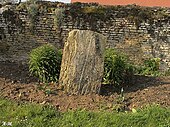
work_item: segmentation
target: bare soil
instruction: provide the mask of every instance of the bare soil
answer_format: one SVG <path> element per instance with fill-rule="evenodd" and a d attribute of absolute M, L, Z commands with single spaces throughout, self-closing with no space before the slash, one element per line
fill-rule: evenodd
<path fill-rule="evenodd" d="M 125 87 L 124 90 L 124 95 L 123 93 L 124 99 L 120 96 L 120 89 L 116 89 L 111 85 L 102 85 L 100 95 L 68 95 L 64 93 L 64 91 L 59 88 L 57 84 L 50 84 L 46 89 L 46 93 L 43 89 L 43 85 L 38 83 L 38 80 L 30 75 L 28 70 L 28 66 L 24 64 L 20 63 L 5 61 L 7 62 L 0 62 L 0 96 L 4 98 L 8 98 L 9 99 L 14 100 L 20 103 L 25 102 L 30 102 L 39 103 L 44 105 L 47 104 L 51 104 L 61 111 L 66 111 L 69 109 L 75 110 L 78 109 L 86 109 L 91 111 L 108 110 L 130 110 L 133 108 L 141 108 L 147 105 L 158 104 L 164 107 L 170 107 L 170 77 L 154 77 L 138 76 L 134 76 L 132 82 L 131 80 L 131 85 Z"/>

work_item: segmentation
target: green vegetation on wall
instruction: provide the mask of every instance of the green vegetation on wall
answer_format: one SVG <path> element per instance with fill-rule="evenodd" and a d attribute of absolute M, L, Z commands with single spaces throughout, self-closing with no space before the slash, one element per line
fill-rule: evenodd
<path fill-rule="evenodd" d="M 54 24 L 57 29 L 60 28 L 60 27 L 62 24 L 64 16 L 64 12 L 63 14 L 64 10 L 63 8 L 57 8 L 56 10 L 55 8 L 54 20 Z"/>
<path fill-rule="evenodd" d="M 135 5 L 119 6 L 103 6 L 96 4 L 88 4 L 74 3 L 70 5 L 70 9 L 69 12 L 72 17 L 77 19 L 81 17 L 82 18 L 85 20 L 94 21 L 99 21 L 97 20 L 104 21 L 109 21 L 111 17 L 112 18 L 116 17 L 117 18 L 124 18 L 130 21 L 135 22 L 136 26 L 139 27 L 140 23 L 144 22 L 153 23 L 155 19 L 156 20 L 167 19 L 170 17 L 170 15 L 165 12 L 169 10 L 165 8 L 156 9 L 148 7 L 143 7 Z M 114 15 L 115 14 L 117 15 Z"/>
<path fill-rule="evenodd" d="M 30 21 L 30 27 L 29 25 L 31 32 L 35 33 L 34 32 L 36 22 L 36 20 L 38 13 L 38 4 L 36 4 L 36 0 L 29 0 L 31 1 L 27 1 L 27 7 L 26 5 L 28 13 L 28 14 Z"/>
<path fill-rule="evenodd" d="M 78 21 L 83 19 L 83 22 L 89 22 L 90 26 L 92 30 L 96 30 L 97 21 L 103 22 L 107 24 L 108 26 L 110 23 L 111 19 L 118 18 L 124 18 L 130 21 L 130 22 L 134 22 L 137 28 L 139 27 L 141 23 L 146 22 L 152 25 L 155 21 L 160 20 L 167 20 L 170 18 L 170 14 L 167 13 L 168 9 L 166 8 L 159 8 L 143 7 L 135 5 L 117 6 L 105 6 L 94 3 L 88 3 L 90 4 L 76 2 L 76 3 L 69 4 L 65 4 L 49 2 L 45 1 L 30 0 L 25 3 L 21 3 L 18 7 L 19 10 L 23 10 L 25 9 L 25 7 L 28 12 L 31 24 L 30 26 L 32 30 L 33 28 L 34 30 L 34 25 L 36 21 L 36 17 L 38 13 L 54 13 L 54 23 L 56 26 L 60 26 L 62 19 L 66 16 L 71 16 L 73 21 Z M 160 25 L 159 22 L 155 25 Z"/>
<path fill-rule="evenodd" d="M 16 13 L 15 10 L 6 10 L 2 12 L 2 15 L 5 20 L 6 23 L 8 27 L 7 26 L 8 30 L 9 35 L 10 34 L 14 32 L 14 28 L 10 28 L 13 27 L 17 27 L 19 31 L 19 28 L 22 32 L 23 27 L 23 23 L 21 19 L 19 18 L 19 14 Z"/>

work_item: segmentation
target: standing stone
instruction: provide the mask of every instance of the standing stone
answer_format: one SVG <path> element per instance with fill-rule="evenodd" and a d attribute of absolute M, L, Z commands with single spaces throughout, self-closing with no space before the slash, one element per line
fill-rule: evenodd
<path fill-rule="evenodd" d="M 87 94 L 96 93 L 97 95 L 100 91 L 101 83 L 103 75 L 104 69 L 104 52 L 106 40 L 106 38 L 102 35 L 98 33 L 92 31 L 86 30 L 74 30 L 69 33 L 68 41 L 65 44 L 63 54 L 62 62 L 59 81 L 60 85 L 64 87 L 65 92 L 71 94 L 82 94 L 80 95 Z"/>

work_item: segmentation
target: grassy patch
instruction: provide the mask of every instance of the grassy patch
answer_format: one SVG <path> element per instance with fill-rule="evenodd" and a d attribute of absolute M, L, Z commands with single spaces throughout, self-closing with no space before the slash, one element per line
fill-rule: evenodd
<path fill-rule="evenodd" d="M 108 112 L 103 111 L 101 112 L 91 112 L 83 110 L 71 111 L 70 111 L 63 113 L 57 111 L 51 106 L 46 106 L 35 104 L 18 104 L 4 99 L 0 99 L 0 126 L 4 126 L 21 127 L 169 127 L 170 125 L 170 109 L 168 108 L 162 108 L 158 106 L 156 106 L 146 107 L 146 108 L 133 113 L 133 112 L 124 113 Z"/>

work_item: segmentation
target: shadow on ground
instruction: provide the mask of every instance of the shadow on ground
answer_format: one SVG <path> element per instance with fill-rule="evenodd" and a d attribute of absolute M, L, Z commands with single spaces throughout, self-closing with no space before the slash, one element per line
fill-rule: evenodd
<path fill-rule="evenodd" d="M 33 82 L 37 82 L 38 80 L 32 76 L 30 74 L 28 68 L 29 68 L 27 64 L 22 64 L 22 62 L 18 62 L 2 61 L 4 62 L 0 62 L 0 78 L 4 78 L 6 81 L 16 83 L 23 83 L 27 84 Z"/>
<path fill-rule="evenodd" d="M 166 84 L 170 84 L 170 81 L 164 81 L 164 79 L 162 78 L 149 76 L 135 75 L 134 75 L 130 82 L 128 84 L 124 84 L 123 87 L 123 92 L 126 93 L 135 92 L 139 90 L 147 89 L 149 87 L 162 85 Z M 120 94 L 121 92 L 122 87 L 116 87 L 112 84 L 102 84 L 101 89 L 101 95 L 109 96 L 116 92 L 116 93 Z"/>

